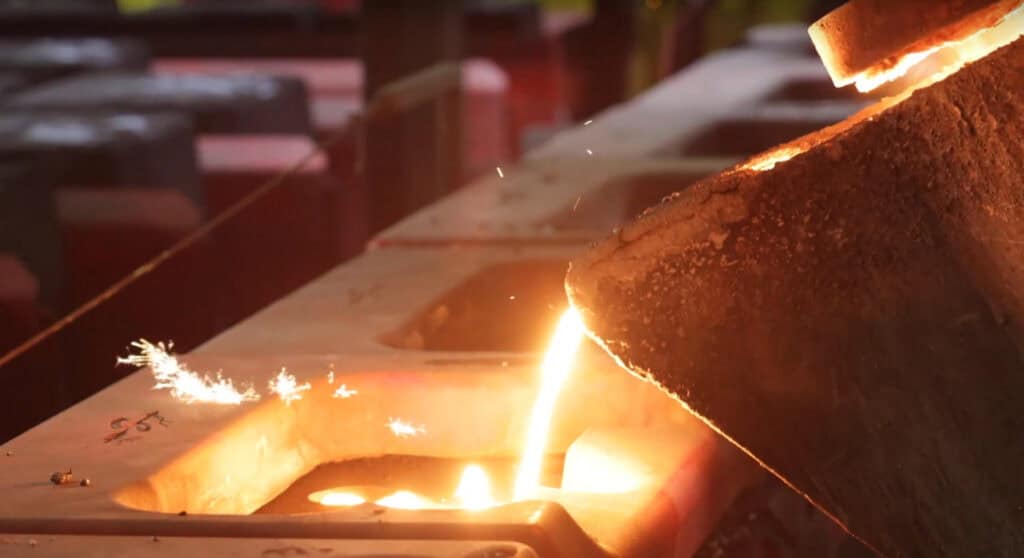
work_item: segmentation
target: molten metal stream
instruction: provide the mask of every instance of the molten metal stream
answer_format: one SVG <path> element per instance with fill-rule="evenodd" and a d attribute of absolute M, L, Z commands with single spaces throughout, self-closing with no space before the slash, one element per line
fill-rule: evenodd
<path fill-rule="evenodd" d="M 563 314 L 559 321 L 545 357 L 540 367 L 541 385 L 530 416 L 526 444 L 518 468 L 514 491 L 514 500 L 525 500 L 535 496 L 540 483 L 540 476 L 556 402 L 573 367 L 573 362 L 584 337 L 584 328 L 579 314 L 571 308 Z M 454 501 L 458 508 L 469 510 L 481 510 L 495 505 L 486 471 L 478 465 L 468 465 L 464 471 L 459 485 L 454 494 Z M 379 506 L 403 509 L 445 509 L 453 506 L 434 502 L 407 490 L 401 490 L 374 501 Z M 364 496 L 342 489 L 331 489 L 310 494 L 309 499 L 322 505 L 346 507 L 360 505 L 367 501 Z M 388 425 L 396 436 L 416 435 L 423 432 L 422 427 L 414 427 L 396 419 L 391 419 Z"/>
<path fill-rule="evenodd" d="M 541 375 L 541 386 L 531 414 L 526 444 L 518 470 L 514 491 L 514 500 L 529 499 L 534 495 L 539 484 L 543 458 L 548 441 L 551 421 L 557 399 L 572 369 L 573 362 L 584 337 L 584 329 L 582 321 L 576 310 L 570 308 L 561 317 L 540 369 Z"/>

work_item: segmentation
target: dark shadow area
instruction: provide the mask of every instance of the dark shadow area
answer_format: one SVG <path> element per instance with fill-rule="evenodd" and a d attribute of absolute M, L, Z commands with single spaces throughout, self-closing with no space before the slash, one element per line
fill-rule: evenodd
<path fill-rule="evenodd" d="M 799 118 L 749 118 L 741 117 L 727 119 L 708 127 L 686 142 L 680 149 L 680 154 L 684 156 L 744 157 L 754 155 L 820 130 L 839 122 L 842 118 L 830 115 Z"/>
<path fill-rule="evenodd" d="M 564 211 L 551 220 L 550 224 L 559 230 L 570 230 L 608 231 L 627 222 L 640 215 L 643 211 L 660 203 L 667 197 L 688 187 L 706 176 L 710 173 L 669 172 L 665 171 L 621 177 L 610 181 L 592 195 L 581 198 L 575 206 Z"/>
<path fill-rule="evenodd" d="M 551 333 L 550 329 L 565 309 L 566 301 L 564 286 L 566 262 L 530 260 L 489 266 L 455 287 L 397 331 L 384 336 L 382 342 L 396 348 L 412 350 L 466 352 L 526 352 L 543 351 Z"/>

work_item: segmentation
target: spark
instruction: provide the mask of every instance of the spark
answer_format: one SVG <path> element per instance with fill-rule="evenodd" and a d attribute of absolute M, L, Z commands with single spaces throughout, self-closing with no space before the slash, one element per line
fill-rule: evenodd
<path fill-rule="evenodd" d="M 329 371 L 327 377 L 329 385 L 334 383 L 335 376 L 333 371 Z"/>
<path fill-rule="evenodd" d="M 573 206 L 571 212 L 575 213 L 581 201 L 583 195 L 579 195 L 581 196 L 578 196 Z"/>
<path fill-rule="evenodd" d="M 389 418 L 387 424 L 388 427 L 396 437 L 402 438 L 415 436 L 427 432 L 423 426 L 415 426 L 405 421 L 395 418 Z"/>
<path fill-rule="evenodd" d="M 197 403 L 207 403 L 231 405 L 238 405 L 244 402 L 258 401 L 260 397 L 250 385 L 240 392 L 234 385 L 231 379 L 222 377 L 219 373 L 213 378 L 205 374 L 201 376 L 188 368 L 170 353 L 174 343 L 159 343 L 155 344 L 143 339 L 131 343 L 131 347 L 139 351 L 117 359 L 117 365 L 130 365 L 150 368 L 156 383 L 153 390 L 170 390 L 171 396 L 188 404 Z"/>
<path fill-rule="evenodd" d="M 358 390 L 348 388 L 346 384 L 342 384 L 335 391 L 332 395 L 333 398 L 337 398 L 346 399 L 358 394 Z"/>
<path fill-rule="evenodd" d="M 586 152 L 588 156 L 592 156 L 593 155 L 593 151 L 592 150 L 588 148 L 587 150 L 586 148 Z"/>
<path fill-rule="evenodd" d="M 540 483 L 540 475 L 549 435 L 551 421 L 557 399 L 572 369 L 573 362 L 584 337 L 584 329 L 581 317 L 576 310 L 570 308 L 561 317 L 540 368 L 541 378 L 541 385 L 531 413 L 526 443 L 518 469 L 514 493 L 516 501 L 532 497 Z"/>
<path fill-rule="evenodd" d="M 268 389 L 273 393 L 277 393 L 280 399 L 290 406 L 291 402 L 302 399 L 301 392 L 306 391 L 311 389 L 311 384 L 307 382 L 300 385 L 294 375 L 289 374 L 285 368 L 282 368 L 278 375 L 268 383 Z"/>
<path fill-rule="evenodd" d="M 504 178 L 504 174 L 503 171 L 500 166 L 498 167 L 496 167 L 497 175 L 498 173 L 499 178 Z"/>
<path fill-rule="evenodd" d="M 584 126 L 588 126 L 594 121 L 592 120 L 588 120 L 582 125 Z"/>

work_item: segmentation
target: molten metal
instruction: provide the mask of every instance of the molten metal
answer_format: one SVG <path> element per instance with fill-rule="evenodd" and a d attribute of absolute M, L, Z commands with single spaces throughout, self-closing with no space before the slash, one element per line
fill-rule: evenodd
<path fill-rule="evenodd" d="M 432 507 L 432 503 L 428 500 L 410 491 L 401 490 L 376 501 L 375 504 L 389 508 L 411 510 L 422 509 Z"/>
<path fill-rule="evenodd" d="M 539 484 L 543 458 L 547 444 L 551 421 L 558 396 L 572 369 L 573 362 L 584 337 L 584 327 L 579 314 L 573 309 L 569 309 L 562 315 L 540 369 L 541 375 L 541 387 L 532 411 L 527 434 L 527 441 L 518 470 L 514 493 L 515 500 L 528 499 L 534 495 Z"/>
<path fill-rule="evenodd" d="M 867 70 L 856 77 L 854 81 L 856 89 L 862 93 L 868 93 L 887 83 L 893 82 L 907 75 L 912 69 L 943 47 L 939 46 L 920 52 L 910 53 L 904 56 L 890 68 L 879 70 Z"/>
<path fill-rule="evenodd" d="M 411 510 L 420 509 L 461 509 L 473 511 L 481 510 L 497 505 L 491 493 L 490 480 L 486 471 L 478 465 L 470 464 L 464 470 L 458 486 L 454 493 L 454 501 L 456 505 L 443 502 L 435 502 L 423 496 L 407 490 L 400 490 L 375 500 L 374 504 L 390 508 Z M 335 488 L 312 493 L 307 497 L 312 501 L 328 507 L 352 507 L 364 504 L 368 501 L 366 495 L 358 493 L 349 488 Z"/>
<path fill-rule="evenodd" d="M 907 86 L 916 89 L 941 81 L 967 64 L 974 62 L 1020 37 L 1024 28 L 1024 4 L 1016 0 L 993 0 L 989 2 L 962 2 L 956 6 L 938 6 L 935 13 L 915 14 L 911 11 L 921 7 L 910 1 L 887 3 L 870 0 L 853 0 L 810 27 L 810 34 L 836 86 L 843 86 L 853 83 L 860 92 L 867 93 L 885 84 L 909 76 Z M 891 55 L 885 59 L 871 59 L 891 48 Z"/>
<path fill-rule="evenodd" d="M 930 56 L 925 56 L 920 66 L 925 68 L 928 78 L 914 86 L 915 89 L 941 81 L 955 73 L 966 65 L 977 61 L 995 51 L 1008 45 L 1024 35 L 1024 4 L 1011 12 L 995 26 L 981 30 L 962 40 L 943 44 L 929 52 Z"/>
<path fill-rule="evenodd" d="M 801 154 L 805 150 L 795 147 L 787 147 L 770 152 L 766 155 L 754 159 L 746 164 L 747 169 L 760 172 L 774 169 L 777 164 L 787 161 Z"/>
<path fill-rule="evenodd" d="M 489 478 L 485 470 L 477 465 L 468 465 L 464 471 L 458 487 L 455 492 L 455 497 L 464 509 L 477 510 L 485 509 L 494 505 L 494 501 L 492 497 Z"/>
<path fill-rule="evenodd" d="M 327 491 L 321 498 L 315 501 L 322 505 L 332 507 L 350 507 L 360 505 L 366 503 L 366 500 L 360 495 L 348 492 L 341 492 Z"/>

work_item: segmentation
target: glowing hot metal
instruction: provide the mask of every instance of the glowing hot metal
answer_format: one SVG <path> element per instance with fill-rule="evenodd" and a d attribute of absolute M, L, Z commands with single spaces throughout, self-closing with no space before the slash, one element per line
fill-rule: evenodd
<path fill-rule="evenodd" d="M 353 493 L 345 492 L 328 492 L 317 502 L 322 505 L 332 507 L 350 507 L 360 505 L 367 502 L 362 496 Z"/>
<path fill-rule="evenodd" d="M 495 504 L 491 494 L 489 477 L 484 469 L 477 465 L 468 465 L 464 471 L 455 494 L 456 499 L 460 502 L 463 508 L 471 510 L 479 510 L 488 508 Z"/>
<path fill-rule="evenodd" d="M 760 172 L 774 169 L 777 164 L 785 162 L 803 153 L 803 150 L 795 147 L 788 147 L 771 152 L 766 155 L 751 161 L 746 166 L 747 169 Z"/>
<path fill-rule="evenodd" d="M 866 71 L 855 78 L 856 88 L 862 92 L 869 92 L 884 84 L 901 78 L 919 67 L 926 67 L 927 72 L 917 72 L 926 76 L 920 83 L 914 84 L 914 90 L 943 80 L 968 64 L 974 62 L 1011 43 L 1024 34 L 1024 4 L 1007 14 L 997 25 L 981 30 L 961 40 L 945 42 L 922 51 L 907 54 L 892 67 L 881 71 Z"/>
<path fill-rule="evenodd" d="M 543 458 L 546 449 L 552 416 L 557 399 L 572 369 L 573 362 L 584 337 L 584 327 L 579 314 L 573 309 L 569 309 L 561 317 L 547 352 L 540 368 L 541 376 L 541 386 L 532 411 L 528 429 L 527 440 L 518 471 L 515 485 L 514 496 L 516 500 L 528 499 L 534 495 L 539 484 Z"/>
<path fill-rule="evenodd" d="M 911 70 L 943 47 L 934 47 L 924 51 L 907 54 L 892 67 L 881 71 L 867 71 L 858 76 L 855 81 L 855 88 L 862 93 L 868 93 L 887 83 L 895 81 L 907 75 Z"/>
<path fill-rule="evenodd" d="M 407 490 L 400 490 L 378 499 L 374 503 L 380 506 L 398 509 L 461 509 L 473 511 L 485 509 L 496 505 L 491 493 L 490 480 L 485 470 L 478 465 L 472 464 L 465 467 L 458 486 L 454 493 L 454 505 L 443 501 L 439 503 Z M 367 503 L 368 497 L 350 488 L 341 487 L 312 493 L 308 498 L 312 501 L 328 507 L 353 507 Z"/>
<path fill-rule="evenodd" d="M 431 507 L 431 502 L 420 496 L 410 491 L 402 490 L 377 500 L 375 504 L 389 508 L 411 510 Z"/>

